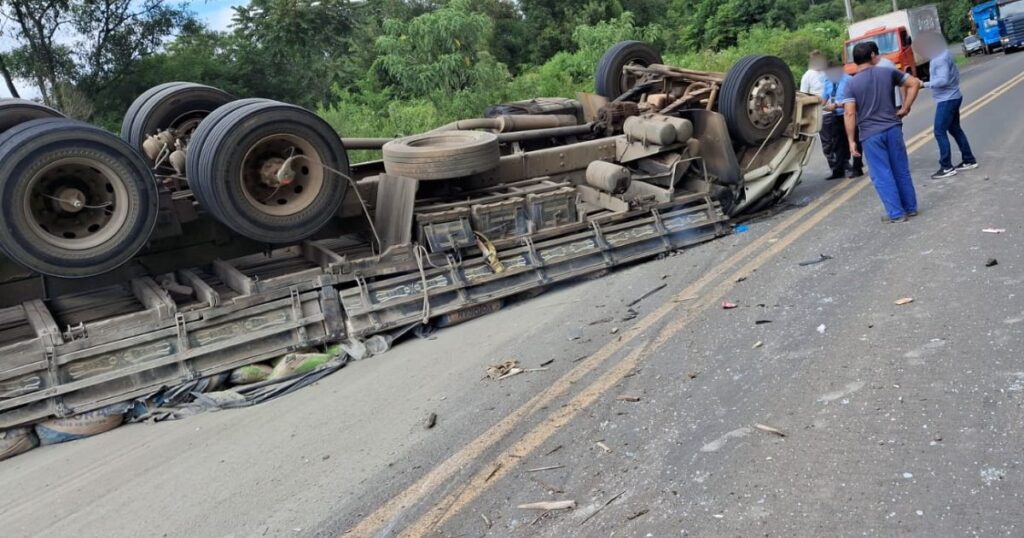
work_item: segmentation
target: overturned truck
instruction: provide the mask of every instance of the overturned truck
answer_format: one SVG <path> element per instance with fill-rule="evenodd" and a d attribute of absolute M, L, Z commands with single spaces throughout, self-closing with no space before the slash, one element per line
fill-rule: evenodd
<path fill-rule="evenodd" d="M 596 68 L 597 92 L 572 99 L 541 98 L 491 107 L 483 117 L 459 121 L 422 134 L 396 139 L 341 139 L 322 119 L 300 107 L 263 99 L 237 99 L 215 88 L 178 81 L 145 91 L 129 109 L 119 137 L 31 102 L 0 101 L 0 251 L 0 429 L 78 414 L 311 346 L 369 336 L 497 301 L 564 280 L 677 249 L 727 233 L 730 216 L 769 207 L 788 196 L 800 181 L 820 119 L 817 99 L 795 92 L 791 70 L 775 56 L 743 57 L 726 75 L 665 66 L 657 52 L 641 42 L 622 42 L 609 49 Z M 350 165 L 347 150 L 380 149 L 383 159 Z"/>

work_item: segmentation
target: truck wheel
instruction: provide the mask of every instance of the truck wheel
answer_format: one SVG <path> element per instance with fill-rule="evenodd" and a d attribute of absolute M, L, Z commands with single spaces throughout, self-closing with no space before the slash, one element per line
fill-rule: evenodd
<path fill-rule="evenodd" d="M 728 72 L 722 84 L 718 100 L 718 111 L 724 115 L 733 141 L 749 146 L 758 145 L 770 138 L 781 136 L 791 121 L 795 99 L 795 83 L 789 67 L 778 57 L 762 55 L 751 55 L 740 59 Z"/>
<path fill-rule="evenodd" d="M 623 68 L 628 65 L 635 65 L 646 66 L 663 63 L 659 53 L 648 44 L 638 41 L 622 41 L 609 48 L 598 62 L 595 75 L 595 89 L 597 94 L 612 100 L 623 94 L 635 84 L 636 78 L 623 72 Z"/>
<path fill-rule="evenodd" d="M 493 169 L 499 164 L 500 155 L 497 136 L 492 133 L 477 131 L 456 131 L 452 130 L 416 135 L 389 142 L 382 147 L 385 170 L 390 174 L 423 180 L 438 180 L 464 177 Z"/>
<path fill-rule="evenodd" d="M 105 273 L 125 263 L 145 245 L 156 223 L 158 214 L 158 190 L 150 169 L 139 154 L 117 137 L 100 128 L 70 119 L 38 119 L 21 124 L 0 135 L 0 248 L 9 258 L 36 272 L 64 278 L 81 278 Z"/>
<path fill-rule="evenodd" d="M 349 167 L 346 152 L 336 132 L 318 116 L 298 106 L 260 99 L 247 99 L 229 104 L 203 120 L 193 136 L 192 150 L 188 151 L 186 169 L 190 187 L 202 207 L 221 222 L 243 236 L 266 243 L 286 243 L 299 241 L 316 233 L 335 215 L 345 195 L 348 179 L 331 170 L 349 175 Z"/>
<path fill-rule="evenodd" d="M 184 82 L 171 82 L 157 86 L 146 91 L 133 102 L 123 120 L 121 130 L 121 137 L 140 152 L 147 137 L 172 128 L 176 137 L 186 144 L 201 120 L 218 108 L 234 100 L 232 96 L 221 90 L 208 86 Z"/>
<path fill-rule="evenodd" d="M 13 127 L 25 122 L 37 119 L 52 118 L 60 118 L 64 117 L 61 113 L 51 108 L 41 104 L 26 100 L 20 99 L 2 99 L 0 102 L 0 134 Z"/>

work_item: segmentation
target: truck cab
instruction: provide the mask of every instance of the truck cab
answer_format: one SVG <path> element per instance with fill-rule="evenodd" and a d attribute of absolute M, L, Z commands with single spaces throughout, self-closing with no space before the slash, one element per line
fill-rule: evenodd
<path fill-rule="evenodd" d="M 998 22 L 1001 43 L 1004 53 L 1008 53 L 1019 48 L 1024 47 L 1024 0 L 1012 0 L 1008 1 L 999 1 L 998 8 L 999 13 Z"/>
<path fill-rule="evenodd" d="M 970 20 L 973 34 L 977 35 L 984 45 L 986 54 L 1001 48 L 1001 39 L 999 27 L 999 14 L 996 0 L 990 0 L 970 8 Z"/>
<path fill-rule="evenodd" d="M 899 70 L 904 71 L 921 78 L 915 57 L 910 34 L 906 27 L 893 28 L 881 27 L 871 30 L 858 37 L 845 42 L 844 51 L 844 68 L 847 73 L 852 75 L 856 73 L 856 66 L 853 61 L 853 48 L 860 43 L 874 41 L 878 46 L 880 55 L 892 61 Z"/>

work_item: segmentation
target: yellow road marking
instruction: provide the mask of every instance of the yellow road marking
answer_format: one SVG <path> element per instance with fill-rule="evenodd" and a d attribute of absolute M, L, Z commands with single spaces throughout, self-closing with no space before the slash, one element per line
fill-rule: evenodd
<path fill-rule="evenodd" d="M 349 531 L 347 535 L 360 537 L 369 536 L 392 524 L 394 519 L 420 499 L 425 497 L 506 436 L 524 419 L 569 391 L 573 385 L 647 330 L 660 321 L 684 300 L 691 298 L 744 259 L 766 247 L 775 236 L 821 206 L 850 184 L 852 180 L 845 180 L 787 218 L 720 264 L 639 321 L 624 334 L 622 339 L 610 342 L 596 351 L 548 387 L 515 410 L 403 491 L 380 507 Z"/>
<path fill-rule="evenodd" d="M 663 327 L 656 338 L 639 346 L 571 400 L 526 433 L 512 446 L 470 478 L 469 482 L 443 499 L 406 529 L 401 536 L 422 536 L 457 513 L 513 468 L 522 457 L 534 450 L 584 409 L 621 380 L 650 352 L 655 351 L 732 289 L 737 278 L 748 274 L 773 258 L 869 185 L 869 181 L 861 180 L 848 189 L 851 180 L 845 180 L 759 237 L 641 320 L 621 339 L 608 343 L 560 378 L 553 384 L 507 416 L 375 511 L 347 532 L 346 536 L 365 537 L 383 531 L 390 533 L 403 512 L 434 493 L 440 486 L 504 438 L 522 421 L 567 392 L 577 382 L 678 307 L 680 302 L 700 292 L 720 276 L 752 254 L 769 244 L 767 248 L 704 297 L 684 315 Z M 963 109 L 961 117 L 969 116 L 1024 80 L 1023 72 Z M 933 138 L 930 129 L 921 132 L 908 142 L 908 152 L 916 151 Z M 834 198 L 832 202 L 793 229 L 783 238 L 777 240 L 777 235 Z"/>
<path fill-rule="evenodd" d="M 1024 72 L 1022 72 L 965 107 L 961 111 L 961 118 L 967 117 L 988 104 L 992 101 L 1005 93 L 1024 80 Z M 934 140 L 934 134 L 932 130 L 926 130 L 919 133 L 906 142 L 909 153 L 917 150 L 924 145 Z"/>

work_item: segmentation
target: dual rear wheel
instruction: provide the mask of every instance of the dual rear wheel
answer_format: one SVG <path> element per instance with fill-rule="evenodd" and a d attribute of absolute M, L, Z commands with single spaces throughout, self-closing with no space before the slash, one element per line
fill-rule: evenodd
<path fill-rule="evenodd" d="M 157 222 L 160 195 L 173 184 L 186 186 L 206 212 L 239 235 L 265 243 L 289 243 L 305 239 L 323 228 L 336 213 L 345 195 L 349 165 L 340 138 L 326 122 L 304 108 L 263 99 L 238 100 L 213 87 L 174 81 L 148 90 L 131 105 L 124 119 L 119 138 L 99 128 L 66 118 L 52 109 L 32 102 L 12 99 L 0 101 L 0 250 L 9 258 L 38 273 L 65 278 L 83 278 L 108 272 L 127 262 L 145 246 Z"/>

